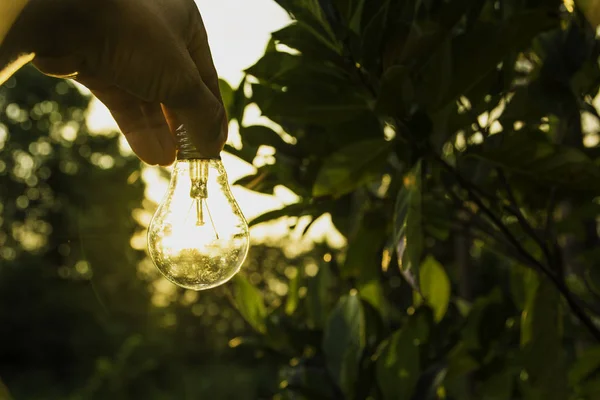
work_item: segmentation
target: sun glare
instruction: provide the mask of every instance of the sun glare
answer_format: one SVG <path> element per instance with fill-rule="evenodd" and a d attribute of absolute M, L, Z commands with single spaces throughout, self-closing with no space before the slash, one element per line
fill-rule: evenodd
<path fill-rule="evenodd" d="M 288 24 L 288 17 L 282 9 L 270 0 L 257 0 L 250 2 L 242 0 L 225 0 L 218 2 L 206 0 L 197 0 L 205 22 L 216 68 L 220 76 L 234 86 L 238 86 L 243 74 L 243 70 L 260 58 L 272 32 Z M 333 226 L 330 215 L 326 214 L 314 222 L 303 239 L 302 234 L 311 218 L 283 218 L 273 222 L 259 225 L 251 229 L 251 237 L 253 242 L 276 244 L 283 237 L 288 237 L 286 251 L 290 254 L 296 254 L 309 249 L 315 241 L 326 241 L 331 247 L 340 247 L 345 245 L 345 239 Z M 273 196 L 257 193 L 238 186 L 232 186 L 232 191 L 248 221 L 264 213 L 298 201 L 298 197 L 287 188 L 277 187 Z M 253 166 L 227 153 L 222 153 L 222 160 L 231 184 L 242 177 L 255 173 L 257 166 L 272 162 L 273 149 L 263 147 Z M 155 205 L 160 203 L 168 189 L 168 181 L 161 167 L 144 166 L 140 176 L 146 184 L 146 198 Z M 107 108 L 98 100 L 94 98 L 88 111 L 86 123 L 91 132 L 98 134 L 116 131 L 118 127 Z M 267 126 L 282 134 L 287 141 L 291 141 L 277 124 L 261 116 L 260 109 L 250 106 L 247 111 L 243 122 L 245 126 L 258 124 Z M 238 125 L 233 122 L 230 126 L 229 143 L 235 147 L 241 146 Z M 124 137 L 120 138 L 120 150 L 123 155 L 131 154 L 131 149 Z M 140 246 L 143 235 L 139 235 L 139 240 L 134 240 L 136 247 Z M 90 93 L 85 87 L 77 85 L 83 93 Z M 290 232 L 292 225 L 297 226 Z"/>

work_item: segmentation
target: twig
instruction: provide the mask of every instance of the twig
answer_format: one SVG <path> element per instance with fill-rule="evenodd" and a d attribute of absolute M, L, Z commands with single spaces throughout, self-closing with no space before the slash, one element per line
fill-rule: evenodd
<path fill-rule="evenodd" d="M 507 242 L 504 236 L 500 236 L 500 232 L 486 224 L 480 214 L 474 212 L 464 204 L 465 200 L 461 199 L 454 191 L 453 188 L 449 187 L 444 183 L 448 194 L 455 200 L 455 204 L 470 215 L 471 221 L 478 230 L 489 238 L 495 240 L 499 244 L 508 248 L 511 248 L 511 243 Z M 527 262 L 519 252 L 515 254 L 510 254 L 514 259 L 523 262 Z M 476 233 L 473 229 L 469 232 Z"/>
<path fill-rule="evenodd" d="M 556 206 L 556 191 L 557 193 L 556 187 L 553 187 L 550 192 L 550 195 L 546 212 L 546 218 L 544 230 L 544 235 L 547 241 L 550 239 L 553 226 L 554 219 L 553 218 L 554 210 Z"/>
<path fill-rule="evenodd" d="M 453 175 L 461 186 L 465 189 L 472 200 L 490 220 L 505 236 L 510 243 L 523 258 L 528 262 L 530 266 L 537 270 L 553 282 L 576 316 L 580 321 L 589 331 L 592 336 L 600 343 L 600 330 L 586 313 L 581 302 L 569 289 L 564 281 L 560 279 L 547 267 L 529 253 L 502 222 L 482 201 L 473 190 L 470 189 L 471 184 L 462 177 L 456 170 L 440 157 L 436 154 L 433 158 L 437 161 L 449 172 Z"/>
<path fill-rule="evenodd" d="M 529 223 L 521 211 L 515 196 L 509 183 L 503 171 L 499 167 L 497 170 L 498 177 L 501 183 L 504 187 L 509 200 L 512 206 L 513 213 L 526 233 L 536 242 L 544 254 L 549 265 L 553 265 L 552 255 L 548 247 Z"/>

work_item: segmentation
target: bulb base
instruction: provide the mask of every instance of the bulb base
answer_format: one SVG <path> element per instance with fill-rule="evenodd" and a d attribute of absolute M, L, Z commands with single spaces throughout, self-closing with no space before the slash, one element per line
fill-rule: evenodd
<path fill-rule="evenodd" d="M 198 151 L 196 147 L 192 142 L 184 125 L 181 125 L 176 129 L 175 136 L 177 151 L 177 160 L 209 160 L 213 159 L 220 160 L 220 156 L 214 157 L 205 157 Z"/>

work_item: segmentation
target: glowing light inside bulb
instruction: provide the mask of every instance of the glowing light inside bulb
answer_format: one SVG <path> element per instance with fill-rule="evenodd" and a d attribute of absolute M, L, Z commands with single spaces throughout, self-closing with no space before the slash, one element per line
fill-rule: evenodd
<path fill-rule="evenodd" d="M 225 171 L 219 160 L 183 160 L 176 162 L 168 192 L 163 202 L 159 207 L 150 225 L 148 235 L 148 246 L 150 255 L 157 267 L 171 282 L 187 288 L 198 290 L 207 289 L 224 283 L 238 272 L 247 254 L 249 243 L 248 226 L 230 190 Z"/>

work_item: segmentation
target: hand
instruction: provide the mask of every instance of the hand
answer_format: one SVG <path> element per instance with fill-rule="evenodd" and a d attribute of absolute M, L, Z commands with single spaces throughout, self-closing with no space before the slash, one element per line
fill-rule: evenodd
<path fill-rule="evenodd" d="M 48 75 L 75 79 L 90 89 L 109 109 L 136 154 L 146 163 L 166 165 L 173 163 L 176 152 L 174 130 L 183 123 L 200 153 L 206 157 L 217 157 L 222 149 L 227 138 L 227 121 L 202 19 L 193 0 L 31 0 L 9 32 L 0 52 L 12 55 L 35 52 L 34 66 Z"/>

